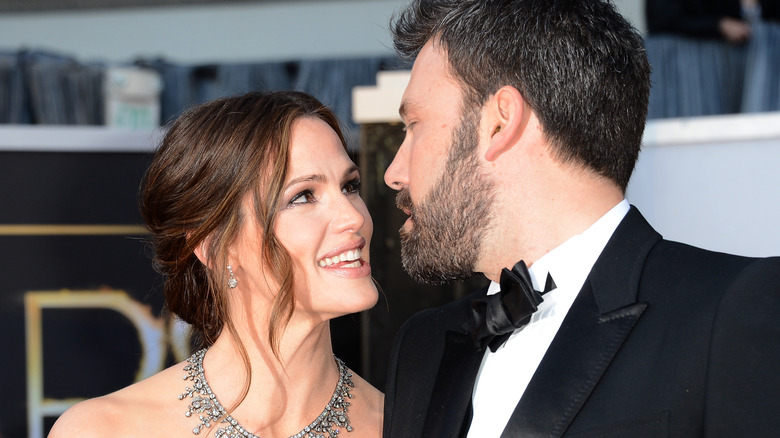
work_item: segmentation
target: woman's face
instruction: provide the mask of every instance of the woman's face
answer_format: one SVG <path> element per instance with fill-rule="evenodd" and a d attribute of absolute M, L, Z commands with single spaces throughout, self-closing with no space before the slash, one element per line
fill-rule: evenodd
<path fill-rule="evenodd" d="M 364 202 L 359 195 L 360 175 L 357 167 L 347 155 L 336 133 L 323 121 L 315 117 L 301 117 L 293 123 L 289 154 L 288 170 L 275 222 L 274 230 L 278 239 L 288 252 L 294 264 L 296 313 L 306 313 L 323 320 L 368 309 L 377 302 L 377 290 L 372 280 L 369 259 L 369 248 L 373 225 Z M 242 270 L 259 280 L 263 272 L 249 272 L 245 264 Z M 245 225 L 245 231 L 254 227 Z"/>

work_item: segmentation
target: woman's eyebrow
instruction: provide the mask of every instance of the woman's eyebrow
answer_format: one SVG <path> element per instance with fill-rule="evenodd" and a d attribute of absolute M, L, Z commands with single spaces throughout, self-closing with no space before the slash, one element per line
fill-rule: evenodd
<path fill-rule="evenodd" d="M 306 182 L 321 182 L 326 181 L 327 178 L 321 174 L 312 174 L 310 175 L 306 175 L 292 179 L 285 187 L 286 189 L 294 185 Z"/>

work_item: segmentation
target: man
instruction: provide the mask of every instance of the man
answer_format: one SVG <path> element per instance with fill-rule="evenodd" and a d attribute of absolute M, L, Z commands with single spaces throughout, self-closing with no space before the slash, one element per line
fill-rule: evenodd
<path fill-rule="evenodd" d="M 481 273 L 493 282 L 489 288 L 439 308 L 421 312 L 401 327 L 394 345 L 386 388 L 385 437 L 675 436 L 776 436 L 780 431 L 780 323 L 780 260 L 747 258 L 711 252 L 664 240 L 623 197 L 640 148 L 649 94 L 649 68 L 640 34 L 605 1 L 593 0 L 415 0 L 393 24 L 395 49 L 416 61 L 399 109 L 408 133 L 384 179 L 398 193 L 398 204 L 409 216 L 401 231 L 403 265 L 418 281 L 441 282 Z"/>

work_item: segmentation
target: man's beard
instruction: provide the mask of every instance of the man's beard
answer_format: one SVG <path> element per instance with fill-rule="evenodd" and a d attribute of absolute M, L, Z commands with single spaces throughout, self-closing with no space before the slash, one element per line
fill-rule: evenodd
<path fill-rule="evenodd" d="M 494 200 L 493 183 L 488 176 L 481 171 L 477 154 L 479 112 L 473 111 L 462 116 L 459 124 L 453 132 L 453 140 L 441 178 L 418 205 L 413 205 L 408 188 L 404 188 L 397 194 L 396 203 L 399 208 L 410 211 L 413 224 L 411 230 L 400 229 L 402 265 L 411 277 L 420 283 L 439 284 L 449 281 L 469 278 L 473 275 L 475 265 L 479 257 L 483 238 L 491 222 L 490 210 Z"/>

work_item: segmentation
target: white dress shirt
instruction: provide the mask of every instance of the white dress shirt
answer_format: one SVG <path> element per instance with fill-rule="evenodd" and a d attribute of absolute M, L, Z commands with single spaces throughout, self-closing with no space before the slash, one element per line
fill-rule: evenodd
<path fill-rule="evenodd" d="M 543 301 L 527 325 L 513 333 L 505 344 L 494 353 L 487 349 L 478 373 L 472 397 L 473 415 L 468 438 L 487 438 L 500 436 L 533 375 L 559 329 L 564 319 L 598 257 L 615 230 L 630 208 L 627 201 L 623 200 L 581 234 L 574 236 L 533 263 L 529 270 L 534 287 L 542 291 L 549 271 L 558 287 L 544 295 Z M 487 294 L 499 292 L 499 284 L 492 281 Z"/>

